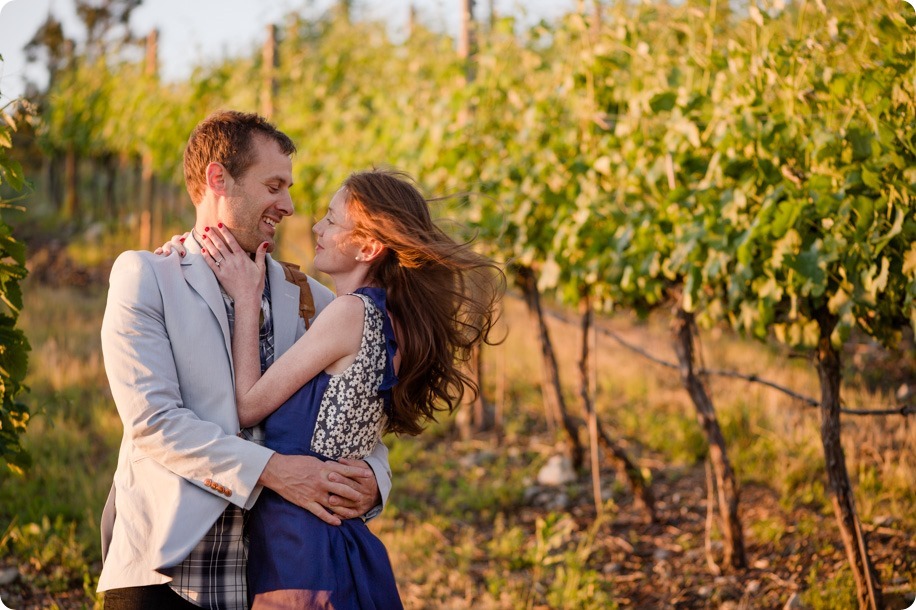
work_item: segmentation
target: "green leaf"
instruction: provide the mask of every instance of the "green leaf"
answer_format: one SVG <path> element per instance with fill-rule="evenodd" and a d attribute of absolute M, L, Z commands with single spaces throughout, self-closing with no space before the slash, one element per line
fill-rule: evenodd
<path fill-rule="evenodd" d="M 902 271 L 904 276 L 911 278 L 916 278 L 916 242 L 913 242 L 908 251 L 904 254 Z"/>
<path fill-rule="evenodd" d="M 799 201 L 787 200 L 779 204 L 774 215 L 770 225 L 770 229 L 772 236 L 777 238 L 781 237 L 787 232 L 789 228 L 793 227 L 801 211 L 801 205 Z"/>
<path fill-rule="evenodd" d="M 849 85 L 848 78 L 844 75 L 840 75 L 835 77 L 830 81 L 829 86 L 830 91 L 833 96 L 837 98 L 842 99 L 846 97 L 849 90 Z"/>
<path fill-rule="evenodd" d="M 11 187 L 13 189 L 20 192 L 26 184 L 22 167 L 18 161 L 12 159 L 7 161 L 5 176 Z"/>
<path fill-rule="evenodd" d="M 846 310 L 851 309 L 852 301 L 849 294 L 841 288 L 828 300 L 828 308 L 831 313 L 840 314 Z"/>
<path fill-rule="evenodd" d="M 852 148 L 853 154 L 853 160 L 862 161 L 869 158 L 872 153 L 872 145 L 873 135 L 858 128 L 853 128 L 848 131 L 847 139 Z"/>
<path fill-rule="evenodd" d="M 675 91 L 665 91 L 652 97 L 650 101 L 650 108 L 657 113 L 671 110 L 676 106 L 677 94 Z"/>
<path fill-rule="evenodd" d="M 901 233 L 905 215 L 904 207 L 898 205 L 895 209 L 895 217 L 894 222 L 890 230 L 884 235 L 875 240 L 875 255 L 880 254 L 882 251 L 892 239 Z"/>
<path fill-rule="evenodd" d="M 861 174 L 862 180 L 865 185 L 876 190 L 880 190 L 882 183 L 880 173 L 874 172 L 863 166 Z"/>
<path fill-rule="evenodd" d="M 818 296 L 823 294 L 826 284 L 826 273 L 821 267 L 821 263 L 819 253 L 815 250 L 811 249 L 800 253 L 795 259 L 791 267 L 807 280 L 802 289 L 802 293 L 809 291 L 812 296 Z"/>
<path fill-rule="evenodd" d="M 856 229 L 858 237 L 863 237 L 871 226 L 874 221 L 874 217 L 875 203 L 873 199 L 868 197 L 860 196 L 855 198 L 853 204 L 853 208 L 856 213 Z"/>
<path fill-rule="evenodd" d="M 26 261 L 26 248 L 25 244 L 14 239 L 10 236 L 8 231 L 4 232 L 0 230 L 0 251 L 3 257 L 10 256 L 20 265 L 23 269 Z"/>
<path fill-rule="evenodd" d="M 595 170 L 600 174 L 607 176 L 611 175 L 611 161 L 610 156 L 604 155 L 595 160 L 594 165 Z"/>
<path fill-rule="evenodd" d="M 884 291 L 886 287 L 889 274 L 889 261 L 886 257 L 882 257 L 880 261 L 880 267 L 876 264 L 863 271 L 861 275 L 863 291 L 871 298 L 870 302 L 875 302 L 878 294 Z"/>
<path fill-rule="evenodd" d="M 555 288 L 558 283 L 561 271 L 560 265 L 552 258 L 547 260 L 544 264 L 537 282 L 538 290 L 542 292 Z"/>

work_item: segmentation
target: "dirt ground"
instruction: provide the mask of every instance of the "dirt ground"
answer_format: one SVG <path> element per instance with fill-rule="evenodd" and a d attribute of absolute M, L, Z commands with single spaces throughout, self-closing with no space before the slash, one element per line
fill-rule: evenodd
<path fill-rule="evenodd" d="M 703 545 L 707 517 L 705 472 L 701 466 L 681 470 L 669 466 L 654 474 L 653 491 L 657 499 L 657 522 L 649 525 L 631 503 L 621 502 L 621 510 L 611 526 L 612 535 L 604 537 L 604 572 L 612 582 L 616 601 L 622 608 L 697 609 L 805 608 L 799 596 L 810 587 L 807 580 L 813 566 L 818 566 L 818 583 L 829 583 L 848 564 L 834 516 L 803 507 L 789 512 L 781 506 L 777 493 L 763 486 L 746 484 L 741 490 L 740 513 L 746 531 L 748 569 L 738 574 L 723 570 L 719 576 L 714 576 Z M 894 521 L 879 527 L 865 525 L 871 557 L 881 577 L 886 609 L 891 610 L 909 608 L 916 596 L 912 584 L 916 578 L 916 535 L 894 528 Z M 786 524 L 777 543 L 757 543 L 747 532 L 747 524 L 764 522 L 770 520 Z M 572 512 L 585 522 L 595 517 L 588 489 Z M 713 539 L 710 545 L 713 562 L 722 563 L 721 544 Z M 803 522 L 807 524 L 803 529 L 795 525 Z"/>

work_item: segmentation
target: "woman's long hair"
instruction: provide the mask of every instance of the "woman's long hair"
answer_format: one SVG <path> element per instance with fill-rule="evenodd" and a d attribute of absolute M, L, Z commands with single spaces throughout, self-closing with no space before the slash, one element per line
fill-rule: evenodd
<path fill-rule="evenodd" d="M 448 236 L 432 221 L 428 203 L 406 174 L 391 170 L 376 169 L 351 174 L 343 184 L 347 195 L 348 213 L 354 221 L 353 238 L 374 238 L 387 248 L 370 269 L 369 280 L 386 290 L 388 309 L 396 322 L 401 359 L 386 431 L 417 435 L 430 420 L 435 421 L 437 411 L 454 411 L 465 389 L 477 395 L 477 382 L 466 374 L 462 365 L 468 361 L 475 346 L 487 341 L 497 318 L 496 306 L 505 289 L 505 276 L 494 262 L 473 251 L 469 243 L 460 243 Z"/>

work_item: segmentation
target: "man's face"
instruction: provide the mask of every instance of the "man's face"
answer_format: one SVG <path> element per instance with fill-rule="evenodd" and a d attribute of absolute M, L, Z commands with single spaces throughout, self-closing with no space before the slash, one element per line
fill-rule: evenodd
<path fill-rule="evenodd" d="M 274 251 L 276 227 L 283 217 L 294 213 L 289 190 L 292 183 L 291 158 L 282 152 L 278 144 L 266 137 L 257 135 L 254 139 L 255 162 L 240 179 L 232 178 L 224 208 L 219 211 L 220 219 L 232 233 L 234 237 L 245 251 L 253 253 L 262 242 L 268 242 L 268 252 Z"/>

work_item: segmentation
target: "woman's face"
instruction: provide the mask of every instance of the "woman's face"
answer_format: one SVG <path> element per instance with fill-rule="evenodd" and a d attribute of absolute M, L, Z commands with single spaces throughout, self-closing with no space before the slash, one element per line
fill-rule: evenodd
<path fill-rule="evenodd" d="M 352 235 L 354 224 L 348 213 L 347 191 L 342 188 L 335 194 L 330 203 L 326 215 L 313 226 L 313 231 L 317 237 L 314 264 L 315 268 L 322 272 L 329 274 L 344 272 L 351 270 L 357 265 L 361 246 L 355 242 Z"/>

